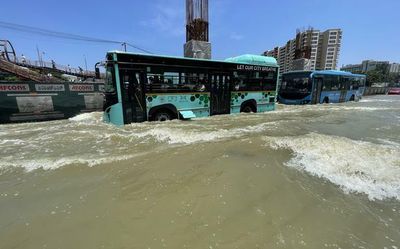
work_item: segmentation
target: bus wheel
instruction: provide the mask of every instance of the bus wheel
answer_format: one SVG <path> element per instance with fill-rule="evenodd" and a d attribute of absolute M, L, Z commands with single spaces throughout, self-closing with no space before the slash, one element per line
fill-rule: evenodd
<path fill-rule="evenodd" d="M 241 112 L 247 113 L 251 113 L 251 112 L 255 113 L 256 111 L 253 105 L 249 104 L 244 105 L 241 109 Z"/>
<path fill-rule="evenodd" d="M 329 98 L 327 97 L 325 97 L 323 101 L 323 103 L 324 103 L 328 104 L 329 102 Z"/>
<path fill-rule="evenodd" d="M 350 99 L 350 101 L 355 101 L 355 96 L 353 94 Z"/>
<path fill-rule="evenodd" d="M 164 110 L 162 110 L 158 111 L 158 112 L 154 114 L 154 118 L 153 119 L 154 121 L 158 121 L 160 122 L 172 120 L 173 118 L 172 114 L 168 111 Z"/>

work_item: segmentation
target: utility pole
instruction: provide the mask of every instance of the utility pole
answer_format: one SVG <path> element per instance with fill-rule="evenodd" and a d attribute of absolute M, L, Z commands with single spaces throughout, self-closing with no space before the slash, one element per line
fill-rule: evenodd
<path fill-rule="evenodd" d="M 124 49 L 125 52 L 127 52 L 127 43 L 125 42 L 123 43 L 122 44 L 122 45 Z"/>
<path fill-rule="evenodd" d="M 38 60 L 41 67 L 42 65 L 42 63 L 40 54 L 39 50 L 38 45 L 36 45 L 37 54 L 38 56 Z"/>
<path fill-rule="evenodd" d="M 42 50 L 41 55 L 42 67 L 46 66 L 45 65 L 45 62 L 43 58 L 44 58 L 45 52 L 43 51 Z"/>
<path fill-rule="evenodd" d="M 86 56 L 84 54 L 84 59 L 85 65 L 86 75 L 88 73 L 87 64 Z"/>

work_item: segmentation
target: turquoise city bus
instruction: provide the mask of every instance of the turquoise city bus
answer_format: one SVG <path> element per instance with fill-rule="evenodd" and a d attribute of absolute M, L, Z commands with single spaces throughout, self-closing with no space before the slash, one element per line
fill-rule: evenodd
<path fill-rule="evenodd" d="M 153 121 L 163 121 L 175 119 L 188 119 L 213 115 L 247 112 L 264 112 L 274 110 L 275 106 L 278 70 L 277 62 L 274 58 L 254 55 L 244 55 L 221 61 L 149 55 L 113 51 L 107 53 L 104 107 L 104 121 L 117 125 L 129 124 L 134 122 Z"/>
<path fill-rule="evenodd" d="M 349 72 L 330 70 L 326 70 L 322 71 L 296 71 L 282 74 L 282 82 L 279 91 L 278 98 L 280 103 L 287 104 L 306 104 L 329 103 L 336 103 L 350 101 L 358 101 L 362 96 L 365 90 L 366 76 L 359 74 L 353 74 Z"/>

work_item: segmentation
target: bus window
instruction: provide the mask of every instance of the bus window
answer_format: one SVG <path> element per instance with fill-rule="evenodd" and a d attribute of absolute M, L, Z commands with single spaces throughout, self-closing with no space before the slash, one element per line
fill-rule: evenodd
<path fill-rule="evenodd" d="M 118 98 L 116 86 L 116 82 L 114 70 L 114 65 L 110 64 L 112 65 L 107 66 L 106 71 L 106 79 L 104 87 L 104 95 L 103 110 L 105 110 L 109 107 L 117 103 L 118 103 Z"/>
<path fill-rule="evenodd" d="M 276 90 L 276 76 L 277 76 L 276 72 L 262 72 L 261 74 L 262 80 L 263 90 L 272 91 Z"/>
<path fill-rule="evenodd" d="M 348 77 L 340 77 L 341 85 L 341 90 L 348 90 L 352 89 L 350 82 L 350 78 Z"/>
<path fill-rule="evenodd" d="M 106 70 L 106 79 L 104 89 L 104 91 L 108 93 L 112 93 L 116 91 L 116 84 L 114 74 L 114 69 L 113 65 L 109 66 L 108 66 Z"/>
<path fill-rule="evenodd" d="M 164 84 L 165 84 L 169 87 L 177 88 L 177 86 L 179 83 L 179 73 L 177 72 L 165 72 L 164 75 Z"/>
<path fill-rule="evenodd" d="M 242 91 L 247 90 L 247 88 L 246 84 L 248 80 L 248 74 L 245 72 L 237 72 L 235 71 L 234 73 L 234 77 L 233 82 L 234 82 L 232 86 L 232 90 L 237 91 Z"/>
<path fill-rule="evenodd" d="M 193 91 L 197 91 L 201 92 L 205 91 L 209 88 L 208 75 L 209 74 L 203 73 L 199 73 L 183 72 L 185 73 L 180 73 L 180 88 L 181 90 L 185 90 L 190 92 Z"/>
<path fill-rule="evenodd" d="M 281 90 L 284 90 L 290 92 L 301 92 L 303 93 L 310 92 L 312 87 L 312 84 L 309 77 L 309 74 L 300 73 L 298 74 L 293 74 L 285 75 L 282 79 L 282 83 Z"/>
<path fill-rule="evenodd" d="M 325 83 L 323 89 L 324 90 L 329 90 L 336 91 L 341 89 L 341 84 L 338 76 L 327 75 L 324 77 L 324 81 Z M 330 88 L 327 87 L 330 85 Z"/>
<path fill-rule="evenodd" d="M 147 76 L 147 91 L 150 92 L 158 92 L 163 91 L 162 86 L 162 81 L 163 76 L 160 74 L 152 73 L 148 73 Z"/>
<path fill-rule="evenodd" d="M 209 89 L 208 74 L 204 73 L 200 73 L 199 76 L 199 85 L 197 87 L 198 90 L 201 91 L 207 91 L 205 90 Z"/>
<path fill-rule="evenodd" d="M 350 83 L 351 87 L 349 87 L 353 90 L 357 90 L 358 88 L 358 81 L 357 77 L 353 77 L 350 79 Z"/>
<path fill-rule="evenodd" d="M 322 82 L 324 82 L 323 85 L 322 89 L 323 91 L 327 91 L 331 90 L 331 82 L 330 82 L 326 80 L 324 81 Z"/>
<path fill-rule="evenodd" d="M 364 77 L 360 77 L 360 81 L 358 82 L 360 82 L 359 87 L 365 87 L 366 82 L 366 78 Z"/>
<path fill-rule="evenodd" d="M 263 79 L 260 75 L 260 72 L 248 72 L 249 76 L 250 76 L 247 83 L 247 89 L 253 91 L 258 91 L 262 90 L 263 84 Z"/>
<path fill-rule="evenodd" d="M 268 74 L 272 72 L 264 73 L 266 72 L 234 72 L 234 76 L 233 80 L 234 84 L 232 86 L 232 90 L 237 91 L 254 91 L 271 90 L 275 90 L 276 88 L 276 76 L 274 79 L 274 73 L 270 74 Z M 275 82 L 271 82 L 274 80 L 275 78 Z"/>
<path fill-rule="evenodd" d="M 151 93 L 154 92 L 175 92 L 179 89 L 180 85 L 180 81 L 179 72 L 172 70 L 168 69 L 168 71 L 164 71 L 162 67 L 158 68 L 152 67 L 150 72 L 147 73 L 147 91 Z"/>

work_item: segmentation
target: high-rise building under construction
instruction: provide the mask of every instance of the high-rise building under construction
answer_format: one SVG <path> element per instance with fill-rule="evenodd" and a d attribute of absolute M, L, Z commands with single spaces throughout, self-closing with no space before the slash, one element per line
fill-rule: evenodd
<path fill-rule="evenodd" d="M 296 38 L 290 40 L 283 46 L 274 48 L 263 53 L 266 56 L 271 56 L 276 58 L 280 66 L 280 73 L 298 70 L 334 70 L 337 66 L 341 47 L 342 33 L 341 29 L 330 29 L 323 31 L 315 30 L 311 28 L 304 31 L 297 30 Z"/>
<path fill-rule="evenodd" d="M 184 46 L 184 56 L 186 57 L 207 59 L 211 59 L 211 43 L 209 43 L 209 25 L 208 4 L 208 0 L 186 0 L 186 42 Z"/>

